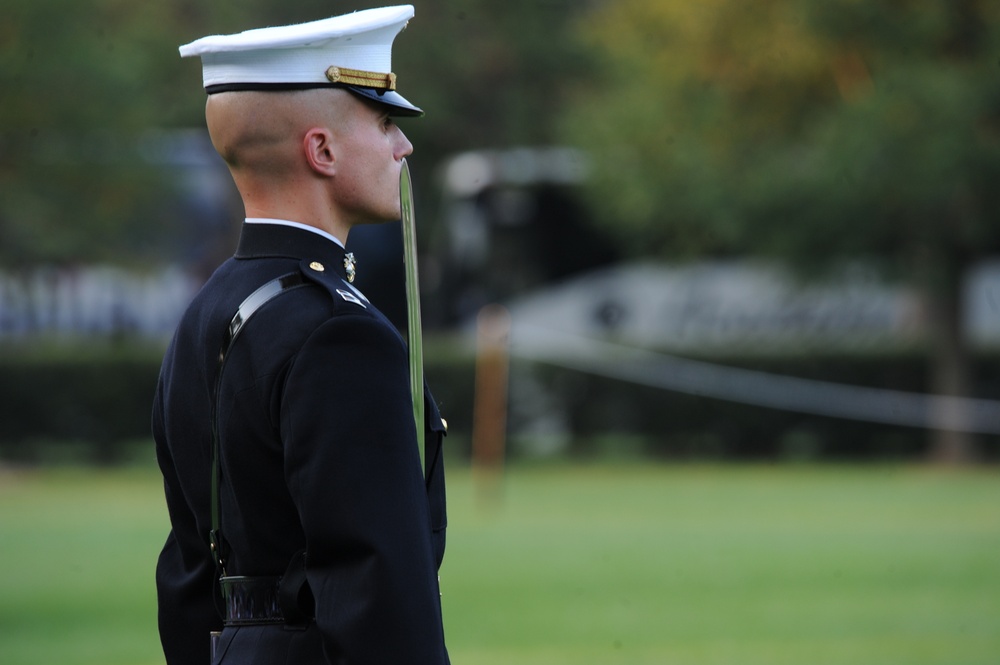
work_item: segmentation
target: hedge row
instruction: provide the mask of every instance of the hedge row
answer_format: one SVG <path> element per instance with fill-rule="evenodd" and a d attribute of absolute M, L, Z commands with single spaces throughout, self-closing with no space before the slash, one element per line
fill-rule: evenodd
<path fill-rule="evenodd" d="M 930 455 L 934 433 L 920 428 L 882 424 L 787 411 L 662 390 L 555 367 L 535 368 L 524 370 L 541 383 L 537 393 L 549 396 L 548 412 L 559 411 L 571 435 L 565 450 L 580 455 L 628 454 L 676 459 L 830 460 L 925 459 Z M 929 390 L 926 359 L 918 353 L 891 356 L 807 357 L 756 359 L 726 359 L 724 365 L 776 374 L 852 385 L 921 393 Z M 975 396 L 1000 400 L 1000 359 L 985 356 L 975 362 Z M 977 435 L 972 439 L 978 458 L 985 461 L 1000 461 L 1000 435 Z M 531 430 L 530 423 L 512 423 L 512 431 Z"/>
<path fill-rule="evenodd" d="M 929 433 L 924 430 L 806 415 L 669 392 L 548 366 L 516 362 L 511 366 L 511 383 L 508 455 L 567 454 L 581 456 L 636 455 L 683 459 L 727 458 L 746 459 L 846 459 L 917 458 L 927 454 Z M 150 411 L 162 349 L 109 344 L 76 348 L 58 347 L 0 354 L 0 457 L 25 461 L 37 460 L 45 445 L 85 446 L 96 459 L 111 462 L 121 457 L 123 448 L 136 442 L 148 443 Z M 850 384 L 917 391 L 926 390 L 925 361 L 912 355 L 891 357 L 775 359 L 728 363 L 793 376 L 821 378 Z M 450 427 L 449 447 L 455 456 L 469 456 L 474 392 L 474 359 L 453 353 L 444 359 L 431 351 L 426 373 Z M 1000 396 L 1000 361 L 988 357 L 977 363 L 978 396 Z M 985 459 L 1000 459 L 999 437 L 983 436 L 976 441 Z"/>
<path fill-rule="evenodd" d="M 9 347 L 0 349 L 0 458 L 22 462 L 45 461 L 57 449 L 59 457 L 112 463 L 127 455 L 132 444 L 149 445 L 151 409 L 163 348 L 158 346 L 134 346 L 126 344 L 98 343 L 84 346 L 51 345 L 23 348 Z M 453 413 L 471 413 L 472 361 L 452 361 L 428 368 L 428 380 L 438 386 L 438 399 Z M 460 429 L 470 420 L 459 415 Z"/>

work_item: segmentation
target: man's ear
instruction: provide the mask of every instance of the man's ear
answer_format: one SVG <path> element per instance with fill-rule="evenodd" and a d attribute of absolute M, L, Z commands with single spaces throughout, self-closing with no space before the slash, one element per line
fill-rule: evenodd
<path fill-rule="evenodd" d="M 333 141 L 333 135 L 328 129 L 316 127 L 307 131 L 303 139 L 303 148 L 306 159 L 311 169 L 320 175 L 327 176 L 335 176 L 336 166 L 336 156 Z"/>

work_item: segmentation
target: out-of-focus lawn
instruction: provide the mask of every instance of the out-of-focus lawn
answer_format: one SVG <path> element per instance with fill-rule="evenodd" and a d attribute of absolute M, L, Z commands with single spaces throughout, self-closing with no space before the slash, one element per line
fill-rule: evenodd
<path fill-rule="evenodd" d="M 0 662 L 5 665 L 80 664 L 132 665 L 161 662 L 155 622 L 155 593 L 153 579 L 156 557 L 168 530 L 166 511 L 156 470 L 151 469 L 120 471 L 65 469 L 56 471 L 0 472 Z"/>
<path fill-rule="evenodd" d="M 486 501 L 466 469 L 454 468 L 449 478 L 449 547 L 442 579 L 449 646 L 455 665 L 760 664 L 951 665 L 996 663 L 1000 649 L 1000 473 L 995 469 L 957 472 L 905 467 L 755 467 L 650 466 L 550 466 L 514 468 L 505 478 L 499 500 Z M 168 525 L 155 469 L 57 470 L 0 473 L 0 664 L 151 665 L 162 662 L 155 630 L 153 566 Z"/>

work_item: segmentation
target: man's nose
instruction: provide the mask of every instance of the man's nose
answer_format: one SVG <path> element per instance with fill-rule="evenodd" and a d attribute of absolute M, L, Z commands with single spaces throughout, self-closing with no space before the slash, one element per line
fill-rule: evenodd
<path fill-rule="evenodd" d="M 411 154 L 413 150 L 413 146 L 402 131 L 397 128 L 398 136 L 395 153 L 395 157 L 398 161 Z"/>

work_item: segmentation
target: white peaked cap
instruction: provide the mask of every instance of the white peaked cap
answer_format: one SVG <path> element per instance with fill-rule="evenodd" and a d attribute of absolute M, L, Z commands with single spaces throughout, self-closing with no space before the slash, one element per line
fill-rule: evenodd
<path fill-rule="evenodd" d="M 235 34 L 207 36 L 178 48 L 182 57 L 198 56 L 202 59 L 204 88 L 209 93 L 238 90 L 290 90 L 332 86 L 345 88 L 365 98 L 389 106 L 391 111 L 401 115 L 422 115 L 422 111 L 395 92 L 395 76 L 391 70 L 391 48 L 394 39 L 415 13 L 411 4 L 366 10 L 301 24 L 255 29 Z"/>

